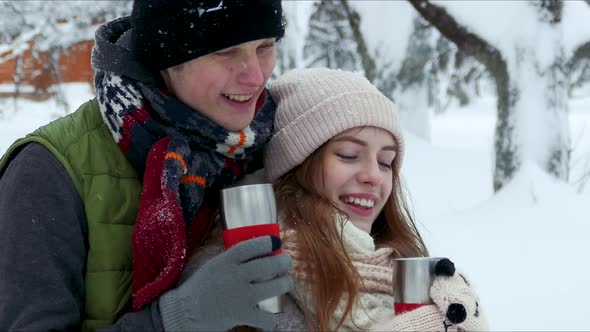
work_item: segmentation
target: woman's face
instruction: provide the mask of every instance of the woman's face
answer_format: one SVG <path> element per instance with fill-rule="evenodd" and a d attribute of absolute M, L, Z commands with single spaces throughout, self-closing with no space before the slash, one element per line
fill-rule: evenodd
<path fill-rule="evenodd" d="M 393 163 L 397 149 L 393 135 L 384 129 L 373 127 L 361 127 L 347 130 L 337 135 L 328 142 L 322 154 L 322 179 L 318 179 L 317 184 L 322 185 L 321 192 L 340 209 L 349 215 L 351 222 L 357 227 L 369 233 L 373 224 L 391 193 L 393 178 Z"/>
<path fill-rule="evenodd" d="M 209 54 L 197 58 L 174 67 L 165 69 L 161 73 L 169 89 L 184 103 L 230 131 L 240 131 L 250 124 L 255 114 L 256 103 L 262 92 L 275 64 L 275 38 L 267 38 L 244 43 Z"/>

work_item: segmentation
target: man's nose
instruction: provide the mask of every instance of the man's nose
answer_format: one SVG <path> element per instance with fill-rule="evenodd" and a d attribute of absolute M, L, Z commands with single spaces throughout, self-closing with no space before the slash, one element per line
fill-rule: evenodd
<path fill-rule="evenodd" d="M 240 83 L 246 85 L 259 87 L 264 85 L 265 81 L 263 72 L 261 66 L 260 60 L 256 54 L 252 54 L 243 57 L 238 65 L 239 75 L 238 79 Z"/>

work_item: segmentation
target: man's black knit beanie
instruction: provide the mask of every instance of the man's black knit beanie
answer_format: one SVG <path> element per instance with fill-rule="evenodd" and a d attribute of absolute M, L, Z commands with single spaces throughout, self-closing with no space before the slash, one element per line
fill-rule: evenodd
<path fill-rule="evenodd" d="M 282 13 L 281 0 L 201 0 L 197 1 L 185 0 L 134 0 L 131 18 L 133 46 L 137 59 L 147 68 L 151 70 L 159 70 L 174 66 L 213 52 L 242 43 L 259 39 L 275 37 L 279 39 L 283 37 L 285 29 Z"/>

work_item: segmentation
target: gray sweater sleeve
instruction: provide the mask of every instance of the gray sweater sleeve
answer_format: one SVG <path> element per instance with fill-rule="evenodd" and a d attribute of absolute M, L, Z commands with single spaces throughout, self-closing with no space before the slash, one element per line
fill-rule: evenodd
<path fill-rule="evenodd" d="M 0 331 L 79 330 L 84 311 L 84 281 L 87 246 L 87 227 L 83 203 L 71 179 L 61 164 L 47 149 L 36 143 L 29 143 L 17 154 L 0 177 L 0 295 Z M 126 314 L 114 325 L 105 330 L 112 331 L 163 330 L 157 303 L 153 303 L 141 311 Z"/>

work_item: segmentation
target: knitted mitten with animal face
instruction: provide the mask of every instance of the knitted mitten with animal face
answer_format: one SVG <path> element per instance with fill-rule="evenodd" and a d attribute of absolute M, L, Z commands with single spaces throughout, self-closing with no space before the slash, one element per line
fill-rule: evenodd
<path fill-rule="evenodd" d="M 434 303 L 433 305 L 426 305 L 414 310 L 397 315 L 392 314 L 386 319 L 378 323 L 373 327 L 374 331 L 471 331 L 484 331 L 489 329 L 480 307 L 478 298 L 465 277 L 456 271 L 453 263 L 447 259 L 443 259 L 434 266 L 436 276 L 430 291 L 430 295 Z"/>

